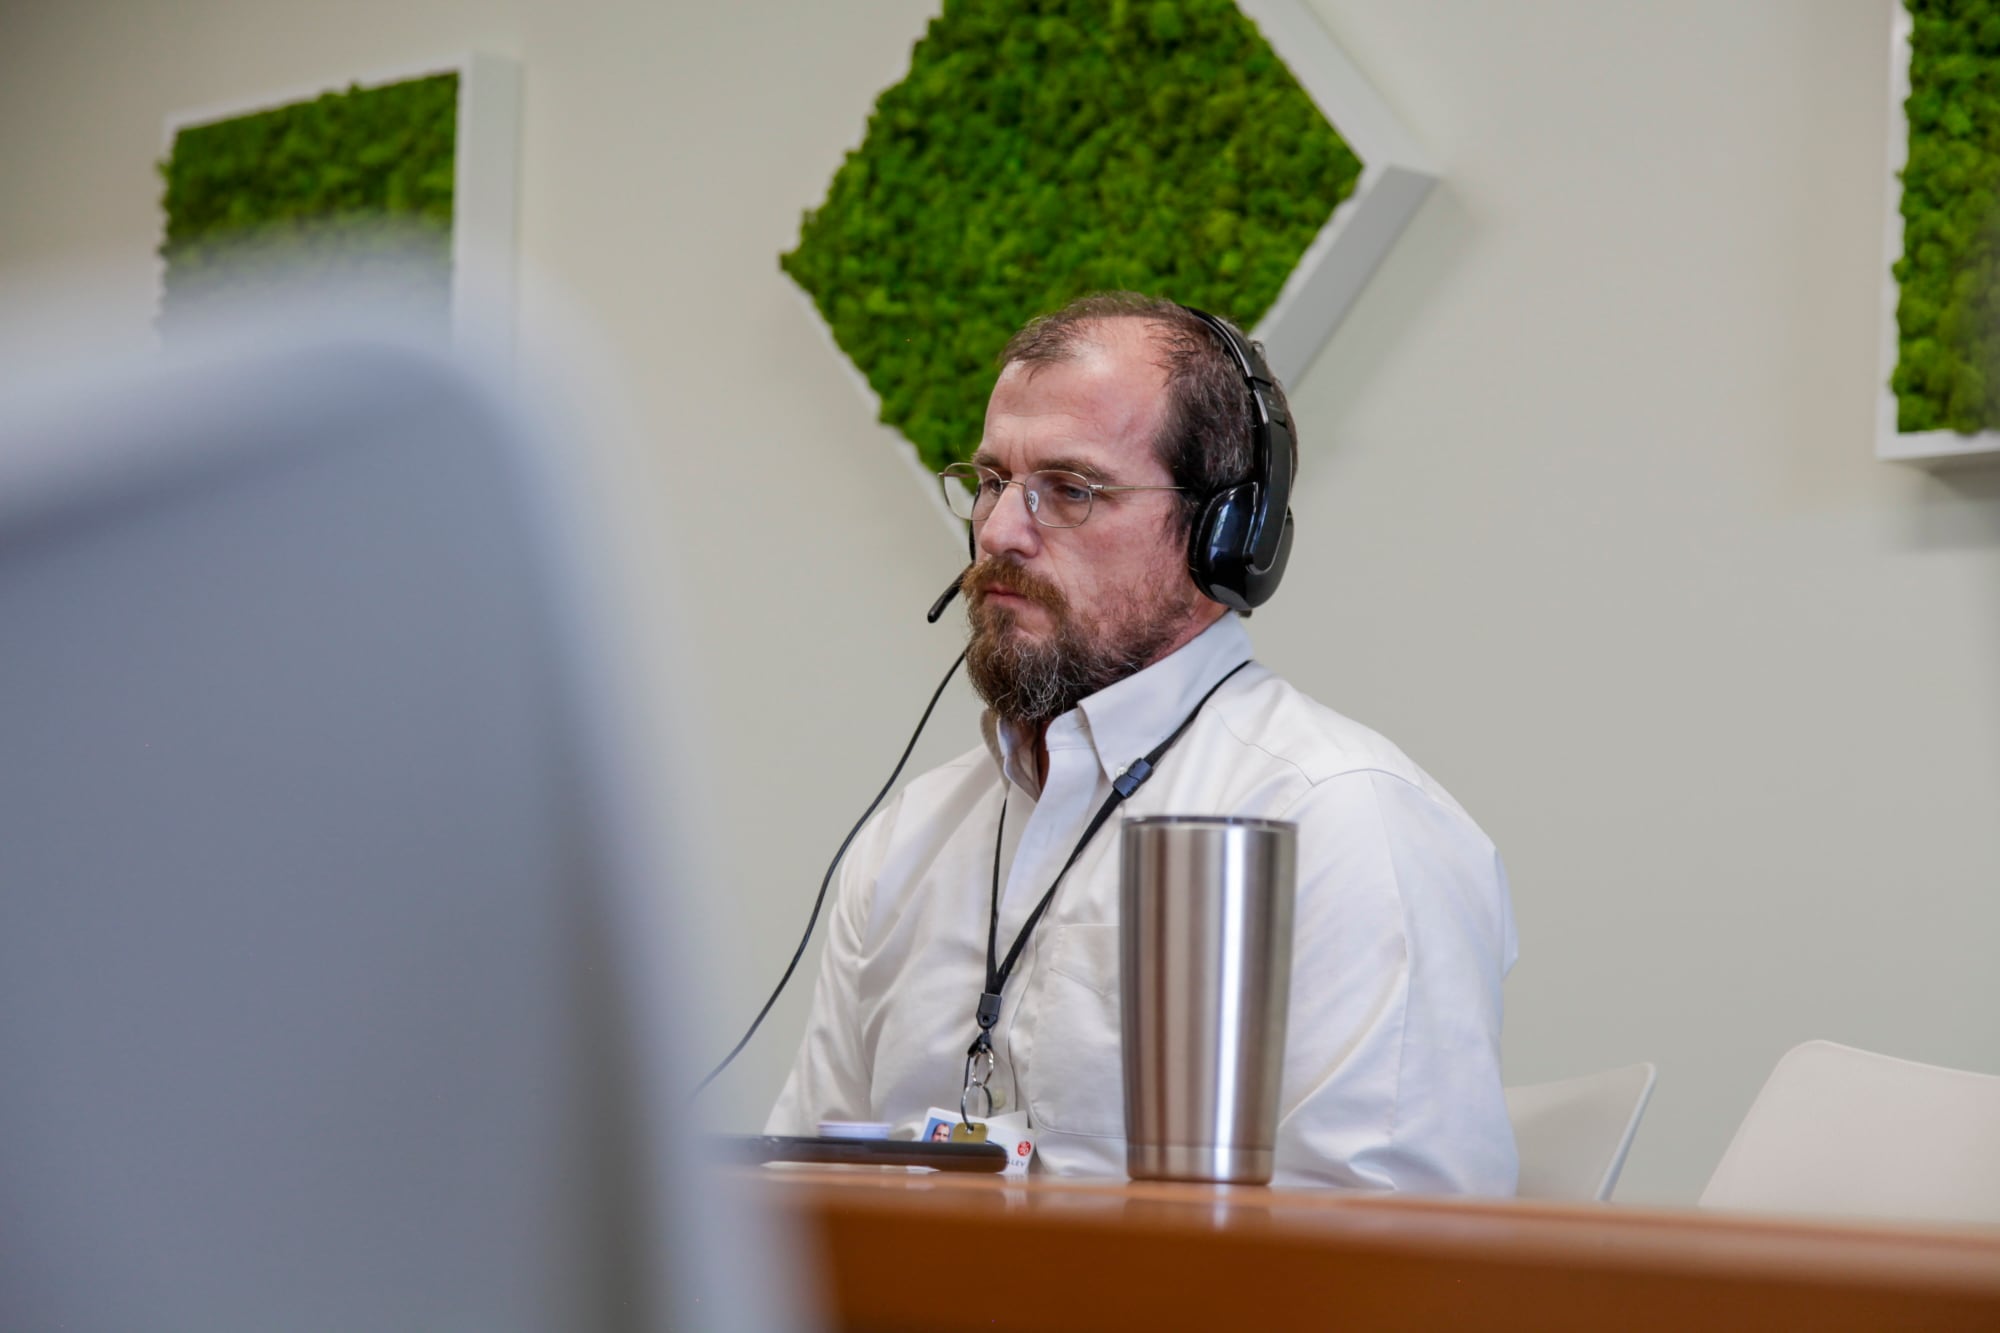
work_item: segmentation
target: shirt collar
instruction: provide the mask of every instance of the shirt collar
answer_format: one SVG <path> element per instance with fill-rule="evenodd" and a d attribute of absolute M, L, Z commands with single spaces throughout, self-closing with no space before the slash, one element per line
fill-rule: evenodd
<path fill-rule="evenodd" d="M 1231 611 L 1169 656 L 1086 698 L 1050 724 L 1047 740 L 1051 749 L 1090 745 L 1107 780 L 1114 780 L 1126 767 L 1164 740 L 1220 678 L 1253 655 L 1248 635 L 1239 615 Z M 987 710 L 982 719 L 982 734 L 1002 774 L 1026 791 L 1038 795 L 1031 744 Z"/>

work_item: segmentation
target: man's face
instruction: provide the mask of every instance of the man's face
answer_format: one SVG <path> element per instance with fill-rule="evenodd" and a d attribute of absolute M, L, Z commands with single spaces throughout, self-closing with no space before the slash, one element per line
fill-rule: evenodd
<path fill-rule="evenodd" d="M 974 525 L 979 560 L 965 581 L 973 634 L 967 660 L 974 683 L 995 711 L 1015 722 L 1044 723 L 1086 696 L 1167 655 L 1213 621 L 1222 608 L 1199 596 L 1187 572 L 1185 540 L 1171 519 L 1180 496 L 1168 490 L 1099 494 L 1082 526 L 1054 530 L 1036 523 L 1020 487 L 1009 487 L 990 516 Z M 1165 383 L 1145 320 L 1102 321 L 1075 360 L 1005 368 L 991 397 L 977 461 L 1011 480 L 1039 470 L 1063 469 L 1107 485 L 1170 486 L 1173 480 L 1152 447 L 1165 407 Z"/>

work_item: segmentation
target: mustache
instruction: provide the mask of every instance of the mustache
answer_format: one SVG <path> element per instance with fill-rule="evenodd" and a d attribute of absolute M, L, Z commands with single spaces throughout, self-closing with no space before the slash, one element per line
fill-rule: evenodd
<path fill-rule="evenodd" d="M 1059 589 L 1052 583 L 1010 562 L 993 557 L 986 557 L 968 569 L 961 581 L 961 588 L 971 605 L 976 608 L 983 605 L 988 593 L 997 590 L 1016 594 L 1052 612 L 1061 613 L 1067 610 L 1067 601 Z"/>

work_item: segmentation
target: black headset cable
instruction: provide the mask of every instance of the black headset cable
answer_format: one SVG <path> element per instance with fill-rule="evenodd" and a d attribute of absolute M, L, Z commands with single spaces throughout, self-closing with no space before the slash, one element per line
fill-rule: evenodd
<path fill-rule="evenodd" d="M 742 1037 L 718 1065 L 703 1078 L 690 1095 L 690 1100 L 700 1095 L 737 1057 L 752 1039 L 791 979 L 804 955 L 822 909 L 832 878 L 854 839 L 895 785 L 945 689 L 966 657 L 961 651 L 936 688 L 902 754 L 884 785 L 842 841 L 824 876 L 813 905 L 806 928 L 797 948 L 776 987 Z"/>

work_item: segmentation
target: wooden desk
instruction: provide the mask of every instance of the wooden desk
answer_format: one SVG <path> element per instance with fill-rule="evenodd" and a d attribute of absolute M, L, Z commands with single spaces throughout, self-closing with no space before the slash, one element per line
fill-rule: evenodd
<path fill-rule="evenodd" d="M 2000 1230 L 1861 1226 L 1610 1206 L 1402 1199 L 1244 1188 L 1038 1180 L 1011 1186 L 994 1177 L 822 1170 L 756 1172 L 755 1190 L 795 1222 L 819 1253 L 838 1328 L 853 1330 L 1379 1329 L 1690 1330 L 2000 1329 Z"/>

